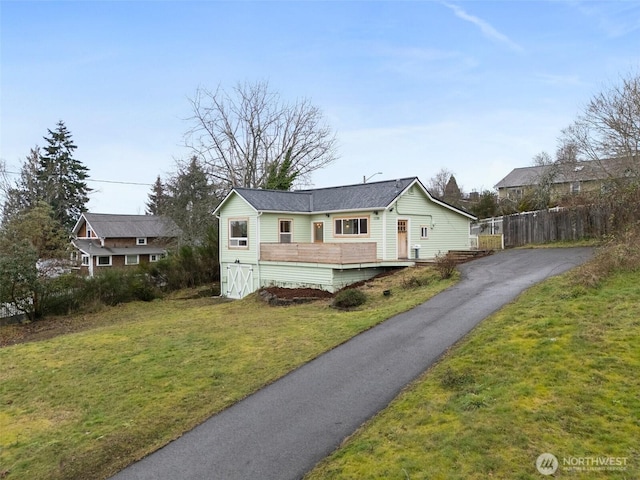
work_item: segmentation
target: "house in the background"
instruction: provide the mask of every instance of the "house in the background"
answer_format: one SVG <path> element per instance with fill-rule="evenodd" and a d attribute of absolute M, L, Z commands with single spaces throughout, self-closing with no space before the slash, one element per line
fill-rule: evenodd
<path fill-rule="evenodd" d="M 559 163 L 547 165 L 516 168 L 494 186 L 498 191 L 498 201 L 509 200 L 518 202 L 526 198 L 542 181 L 550 183 L 552 199 L 583 193 L 600 192 L 607 181 L 623 179 L 638 174 L 638 161 L 634 162 L 626 158 L 611 158 L 613 159 Z"/>
<path fill-rule="evenodd" d="M 73 249 L 72 258 L 76 263 L 76 267 L 81 273 L 92 276 L 102 269 L 108 268 L 134 266 L 144 263 L 157 261 L 165 255 L 169 246 L 176 244 L 182 232 L 171 219 L 163 216 L 138 215 L 99 214 L 86 212 L 81 215 L 72 232 L 73 236 L 72 243 Z"/>
<path fill-rule="evenodd" d="M 395 180 L 290 192 L 242 188 L 233 188 L 213 213 L 220 219 L 220 245 L 221 292 L 231 298 L 241 298 L 259 288 L 272 285 L 293 288 L 307 287 L 335 291 L 349 284 L 370 278 L 390 268 L 414 265 L 417 258 L 428 259 L 451 250 L 470 250 L 469 230 L 473 215 L 432 197 L 416 176 Z"/>

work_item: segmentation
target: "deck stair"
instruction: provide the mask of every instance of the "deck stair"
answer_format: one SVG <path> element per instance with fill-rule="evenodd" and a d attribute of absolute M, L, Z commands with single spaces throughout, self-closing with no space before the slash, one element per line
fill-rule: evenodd
<path fill-rule="evenodd" d="M 493 250 L 450 250 L 447 254 L 453 257 L 455 261 L 459 264 L 479 258 L 493 254 Z"/>

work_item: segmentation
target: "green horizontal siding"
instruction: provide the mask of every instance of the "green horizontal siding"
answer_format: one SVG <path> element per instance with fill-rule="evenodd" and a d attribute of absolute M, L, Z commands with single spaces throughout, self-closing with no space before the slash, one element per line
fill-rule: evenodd
<path fill-rule="evenodd" d="M 237 195 L 232 195 L 227 201 L 221 211 L 219 235 L 220 241 L 220 261 L 231 263 L 236 262 L 257 264 L 258 253 L 257 222 L 257 214 L 242 198 Z M 229 248 L 228 237 L 229 239 L 229 219 L 247 218 L 248 222 L 248 248 Z"/>
<path fill-rule="evenodd" d="M 332 281 L 332 269 L 325 266 L 317 265 L 303 266 L 299 265 L 278 263 L 280 264 L 261 264 L 260 269 L 260 287 L 275 286 L 289 288 L 315 288 L 331 291 Z"/>
<path fill-rule="evenodd" d="M 293 243 L 308 243 L 312 241 L 311 234 L 312 228 L 312 224 L 308 215 L 278 214 L 266 213 L 260 216 L 260 235 L 262 243 L 279 243 L 279 224 L 280 220 L 292 220 Z"/>
<path fill-rule="evenodd" d="M 385 269 L 379 268 L 366 268 L 364 269 L 340 270 L 334 270 L 333 286 L 334 290 L 329 291 L 336 291 L 354 283 L 367 280 L 385 271 Z"/>

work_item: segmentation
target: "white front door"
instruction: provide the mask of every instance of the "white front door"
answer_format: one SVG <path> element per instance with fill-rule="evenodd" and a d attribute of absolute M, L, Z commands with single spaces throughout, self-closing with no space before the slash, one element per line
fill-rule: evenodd
<path fill-rule="evenodd" d="M 253 292 L 253 265 L 249 264 L 232 263 L 227 265 L 227 297 L 234 299 L 240 299 Z"/>

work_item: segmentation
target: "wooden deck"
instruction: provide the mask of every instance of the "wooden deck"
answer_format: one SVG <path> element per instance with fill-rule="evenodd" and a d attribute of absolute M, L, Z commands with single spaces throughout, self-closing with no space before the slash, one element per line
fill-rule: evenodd
<path fill-rule="evenodd" d="M 376 242 L 359 242 L 357 243 L 261 243 L 260 248 L 260 260 L 265 261 L 292 262 L 308 263 L 343 264 L 377 263 Z"/>

